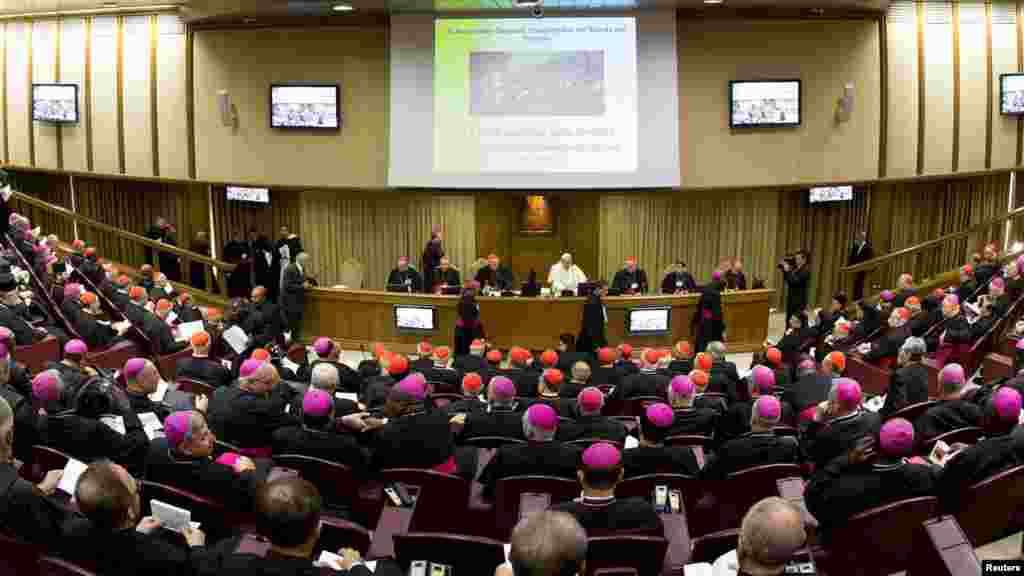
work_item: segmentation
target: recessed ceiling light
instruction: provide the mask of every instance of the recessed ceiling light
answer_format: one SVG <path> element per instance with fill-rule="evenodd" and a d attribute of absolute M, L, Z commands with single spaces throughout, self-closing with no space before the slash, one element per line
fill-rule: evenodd
<path fill-rule="evenodd" d="M 119 4 L 115 1 L 106 1 L 102 3 L 103 7 L 110 8 L 115 7 Z"/>
<path fill-rule="evenodd" d="M 351 11 L 355 8 L 348 4 L 335 4 L 332 8 L 333 11 L 340 12 L 344 12 Z"/>
<path fill-rule="evenodd" d="M 707 5 L 718 5 L 723 3 L 723 0 L 703 0 L 703 3 Z"/>

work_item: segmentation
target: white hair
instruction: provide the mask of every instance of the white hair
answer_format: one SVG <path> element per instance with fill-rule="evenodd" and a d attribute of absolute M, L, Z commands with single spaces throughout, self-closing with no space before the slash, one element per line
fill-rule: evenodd
<path fill-rule="evenodd" d="M 332 390 L 338 387 L 340 378 L 337 368 L 331 364 L 326 362 L 321 362 L 314 365 L 311 372 L 311 387 L 322 390 Z"/>
<path fill-rule="evenodd" d="M 715 359 L 724 359 L 726 352 L 726 348 L 723 342 L 717 341 L 711 341 L 707 346 L 707 352 Z"/>
<path fill-rule="evenodd" d="M 761 500 L 751 507 L 742 520 L 737 550 L 739 569 L 745 573 L 757 574 L 780 573 L 783 567 L 792 557 L 795 552 L 805 545 L 806 534 L 800 512 L 793 504 L 779 497 L 770 497 Z"/>

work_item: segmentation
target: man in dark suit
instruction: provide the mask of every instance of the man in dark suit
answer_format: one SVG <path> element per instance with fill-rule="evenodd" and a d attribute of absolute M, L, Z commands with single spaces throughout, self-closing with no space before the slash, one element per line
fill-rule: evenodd
<path fill-rule="evenodd" d="M 777 399 L 771 396 L 762 396 L 756 400 L 753 406 L 750 425 L 751 431 L 722 444 L 703 468 L 702 477 L 711 480 L 721 480 L 731 473 L 748 468 L 772 464 L 799 464 L 802 460 L 802 452 L 795 439 L 788 436 L 778 436 L 771 430 L 779 422 L 782 412 L 781 405 Z"/>
<path fill-rule="evenodd" d="M 209 358 L 210 337 L 206 330 L 194 333 L 190 339 L 193 350 L 191 357 L 177 359 L 175 377 L 194 379 L 205 383 L 215 388 L 225 387 L 230 385 L 232 378 L 231 372 L 219 362 Z"/>
<path fill-rule="evenodd" d="M 483 340 L 475 339 L 470 343 L 470 354 L 456 357 L 452 367 L 458 372 L 460 379 L 465 373 L 472 372 L 482 374 L 487 371 L 488 366 L 484 356 L 485 352 L 485 344 Z"/>
<path fill-rule="evenodd" d="M 286 330 L 290 332 L 292 341 L 300 341 L 301 333 L 302 319 L 305 300 L 305 290 L 308 284 L 305 273 L 305 268 L 308 261 L 308 254 L 304 252 L 299 252 L 294 261 L 286 266 L 283 273 L 282 290 L 280 301 L 286 324 Z"/>
<path fill-rule="evenodd" d="M 559 425 L 558 415 L 553 408 L 544 404 L 534 404 L 522 416 L 523 433 L 529 443 L 525 445 L 507 445 L 500 448 L 481 473 L 478 481 L 484 485 L 484 495 L 493 496 L 495 483 L 506 477 L 522 475 L 542 475 L 576 479 L 576 466 L 580 453 L 574 448 L 556 442 L 555 438 Z"/>
<path fill-rule="evenodd" d="M 958 364 L 946 364 L 940 372 L 938 378 L 942 391 L 939 403 L 915 419 L 913 423 L 915 433 L 922 441 L 926 441 L 936 436 L 959 428 L 980 426 L 982 422 L 982 410 L 977 404 L 961 399 L 961 393 L 966 380 L 963 368 Z"/>
<path fill-rule="evenodd" d="M 587 387 L 580 391 L 576 399 L 578 415 L 575 420 L 575 438 L 565 438 L 566 440 L 598 438 L 619 443 L 624 443 L 628 432 L 622 423 L 601 414 L 604 403 L 604 394 L 595 387 Z"/>
<path fill-rule="evenodd" d="M 78 333 L 91 349 L 100 350 L 108 347 L 120 339 L 130 327 L 130 323 L 125 322 L 112 323 L 101 321 L 98 318 L 102 313 L 97 295 L 91 292 L 83 292 L 80 297 L 82 305 L 81 313 L 77 315 L 77 320 L 73 322 Z"/>
<path fill-rule="evenodd" d="M 667 435 L 681 435 L 686 434 L 713 437 L 715 432 L 720 412 L 706 406 L 696 407 L 694 403 L 696 392 L 696 386 L 688 375 L 677 375 L 671 380 L 668 390 L 669 403 L 674 411 L 673 424 Z"/>
<path fill-rule="evenodd" d="M 576 340 L 574 335 L 570 333 L 564 333 L 559 336 L 558 355 L 558 360 L 555 366 L 557 368 L 565 374 L 570 374 L 574 365 L 578 362 L 584 362 L 589 366 L 593 361 L 591 355 L 581 351 L 576 351 Z"/>
<path fill-rule="evenodd" d="M 590 384 L 594 386 L 608 386 L 615 387 L 621 384 L 621 375 L 614 365 L 617 355 L 615 348 L 603 347 L 597 351 L 598 363 L 594 367 L 591 374 Z"/>
<path fill-rule="evenodd" d="M 309 387 L 302 397 L 302 423 L 274 430 L 272 437 L 273 450 L 275 454 L 298 454 L 339 463 L 347 466 L 357 474 L 363 474 L 369 469 L 370 461 L 369 451 L 359 445 L 355 437 L 344 431 L 344 425 L 340 431 L 336 419 L 335 398 L 328 392 L 319 388 Z"/>
<path fill-rule="evenodd" d="M 488 409 L 488 404 L 481 399 L 481 392 L 484 388 L 483 381 L 479 374 L 473 373 L 468 373 L 463 377 L 461 385 L 462 398 L 457 400 L 452 401 L 442 408 L 448 415 L 460 415 L 486 413 Z"/>
<path fill-rule="evenodd" d="M 251 285 L 263 285 L 268 287 L 272 295 L 276 295 L 279 278 L 274 275 L 274 269 L 279 257 L 274 251 L 271 243 L 267 236 L 261 234 L 254 228 L 250 228 L 248 232 L 248 238 L 245 245 L 245 253 L 252 262 L 251 279 Z M 245 289 L 241 295 L 249 294 L 249 289 Z"/>
<path fill-rule="evenodd" d="M 693 355 L 692 348 L 689 342 L 684 340 L 679 340 L 673 348 L 672 355 L 673 358 L 668 367 L 668 371 L 673 375 L 688 374 L 693 370 Z"/>
<path fill-rule="evenodd" d="M 487 256 L 487 265 L 479 269 L 476 274 L 474 280 L 479 283 L 481 287 L 489 287 L 503 292 L 515 289 L 515 283 L 513 274 L 507 266 L 501 265 L 498 257 L 494 253 Z"/>
<path fill-rule="evenodd" d="M 818 370 L 815 365 L 813 360 L 805 359 L 798 364 L 796 372 L 797 381 L 786 389 L 782 396 L 782 401 L 789 405 L 794 414 L 799 415 L 808 409 L 816 406 L 827 399 L 833 380 L 832 375 Z"/>
<path fill-rule="evenodd" d="M 640 431 L 639 446 L 623 451 L 623 464 L 626 478 L 650 474 L 661 473 L 683 474 L 695 477 L 699 476 L 700 469 L 692 450 L 684 446 L 664 446 L 663 441 L 674 428 L 674 414 L 672 408 L 663 403 L 656 403 L 647 407 L 640 419 Z"/>
<path fill-rule="evenodd" d="M 633 347 L 627 343 L 621 343 L 618 347 L 619 356 L 614 365 L 621 378 L 630 375 L 638 373 L 640 370 L 639 366 L 633 360 Z"/>
<path fill-rule="evenodd" d="M 252 320 L 251 344 L 259 346 L 270 346 L 284 331 L 282 309 L 267 298 L 267 289 L 262 286 L 255 286 L 251 292 L 250 301 L 250 312 Z"/>
<path fill-rule="evenodd" d="M 679 294 L 687 292 L 695 291 L 697 287 L 696 281 L 688 271 L 685 263 L 680 260 L 676 262 L 672 268 L 665 276 L 662 282 L 661 290 L 662 294 Z"/>
<path fill-rule="evenodd" d="M 749 399 L 749 395 L 738 374 L 735 364 L 726 360 L 726 345 L 721 342 L 712 342 L 707 345 L 707 350 L 712 360 L 712 365 L 709 372 L 710 382 L 710 391 L 724 393 L 730 403 Z"/>
<path fill-rule="evenodd" d="M 833 459 L 849 451 L 863 437 L 876 435 L 880 425 L 879 415 L 860 410 L 862 395 L 860 386 L 857 382 L 847 378 L 840 378 L 830 389 L 829 400 L 818 405 L 814 418 L 804 434 L 804 449 L 810 459 L 817 466 L 824 466 Z"/>
<path fill-rule="evenodd" d="M 751 397 L 751 401 L 740 401 L 731 403 L 725 415 L 720 419 L 718 437 L 721 439 L 739 436 L 749 431 L 751 418 L 753 411 L 753 405 L 757 398 L 774 394 L 775 386 L 774 372 L 770 368 L 759 365 L 754 367 L 749 379 L 748 391 Z M 787 404 L 781 404 L 782 414 L 780 419 L 784 422 L 792 422 L 792 417 Z"/>
<path fill-rule="evenodd" d="M 724 277 L 726 288 L 730 290 L 747 290 L 747 280 L 743 270 L 742 259 L 736 258 L 731 261 L 730 268 L 725 272 Z"/>
<path fill-rule="evenodd" d="M 446 412 L 440 410 L 426 411 L 423 404 L 426 399 L 426 387 L 424 382 L 415 376 L 410 376 L 398 382 L 389 393 L 384 411 L 389 421 L 385 426 L 376 430 L 372 443 L 374 469 L 401 468 L 417 468 L 462 475 L 470 479 L 475 470 L 469 470 L 467 465 L 455 461 L 455 447 L 450 431 L 449 418 Z"/>
<path fill-rule="evenodd" d="M 446 256 L 442 256 L 439 261 L 437 268 L 432 271 L 432 281 L 428 283 L 431 284 L 434 290 L 447 287 L 458 287 L 462 286 L 460 271 L 451 265 L 449 258 Z"/>
<path fill-rule="evenodd" d="M 403 256 L 398 259 L 397 267 L 390 271 L 386 284 L 390 287 L 404 287 L 402 291 L 418 292 L 422 292 L 423 280 L 418 271 L 409 264 L 409 257 Z"/>
<path fill-rule="evenodd" d="M 468 413 L 463 419 L 463 427 L 459 436 L 460 441 L 487 436 L 497 436 L 521 439 L 525 439 L 523 432 L 522 413 L 516 411 L 516 405 L 515 401 L 516 393 L 515 385 L 509 379 L 499 376 L 492 379 L 488 386 L 488 404 L 486 410 Z"/>
<path fill-rule="evenodd" d="M 621 294 L 645 294 L 648 290 L 648 282 L 646 272 L 642 269 L 637 268 L 637 259 L 631 256 L 625 260 L 624 267 L 615 274 L 611 288 Z"/>
<path fill-rule="evenodd" d="M 560 397 L 565 398 L 576 398 L 583 389 L 587 387 L 591 376 L 591 371 L 590 367 L 586 362 L 578 361 L 571 368 L 571 376 L 569 382 L 565 383 L 560 387 L 559 392 Z"/>
<path fill-rule="evenodd" d="M 796 253 L 792 265 L 787 259 L 780 263 L 783 270 L 783 275 L 787 290 L 786 297 L 786 322 L 788 326 L 790 317 L 801 313 L 807 308 L 810 273 L 808 269 L 808 253 L 802 250 Z"/>
<path fill-rule="evenodd" d="M 154 314 L 147 314 L 142 317 L 141 331 L 147 336 L 154 347 L 157 354 L 162 355 L 172 354 L 182 350 L 188 346 L 188 342 L 177 342 L 174 337 L 171 326 L 167 323 L 167 318 L 172 310 L 172 303 L 166 299 L 162 299 L 157 302 Z"/>
<path fill-rule="evenodd" d="M 910 311 L 903 307 L 898 307 L 893 310 L 889 318 L 889 328 L 874 344 L 862 344 L 867 350 L 864 356 L 865 360 L 877 365 L 886 359 L 895 360 L 901 346 L 911 334 L 908 322 L 910 318 Z"/>
<path fill-rule="evenodd" d="M 897 411 L 909 405 L 927 401 L 929 376 L 928 369 L 923 363 L 926 352 L 926 346 L 923 339 L 916 337 L 912 337 L 907 339 L 901 347 L 898 358 L 899 367 L 893 374 L 887 392 L 885 402 L 879 413 L 884 420 Z"/>
<path fill-rule="evenodd" d="M 911 335 L 915 337 L 923 337 L 924 335 L 933 324 L 941 319 L 941 313 L 936 306 L 927 311 L 923 310 L 921 300 L 916 296 L 908 297 L 904 304 L 911 314 L 909 324 Z"/>
<path fill-rule="evenodd" d="M 657 364 L 660 356 L 656 349 L 651 348 L 644 351 L 643 358 L 643 367 L 638 373 L 623 377 L 621 385 L 616 387 L 609 398 L 617 400 L 623 400 L 638 396 L 659 396 L 666 397 L 669 378 L 657 371 Z"/>
<path fill-rule="evenodd" d="M 867 230 L 863 229 L 858 232 L 858 237 L 852 245 L 848 259 L 848 265 L 851 266 L 870 260 L 874 257 L 873 248 L 867 237 Z M 861 300 L 864 295 L 864 285 L 867 275 L 866 271 L 861 271 L 856 273 L 854 282 L 853 299 L 857 301 Z"/>
<path fill-rule="evenodd" d="M 30 345 L 41 340 L 47 336 L 46 330 L 33 327 L 19 310 L 24 310 L 24 306 L 17 304 L 20 300 L 17 291 L 17 285 L 13 275 L 9 272 L 0 272 L 0 312 L 0 325 L 9 328 L 14 334 L 18 346 Z"/>
<path fill-rule="evenodd" d="M 446 346 L 440 346 L 432 349 L 431 355 L 428 359 L 431 363 L 430 367 L 421 371 L 428 382 L 435 383 L 435 393 L 448 393 L 458 390 L 460 381 L 459 374 L 448 366 L 450 362 L 450 349 Z"/>
<path fill-rule="evenodd" d="M 859 512 L 901 499 L 933 495 L 938 474 L 933 466 L 906 463 L 904 457 L 911 453 L 914 445 L 914 433 L 912 425 L 903 418 L 889 419 L 881 428 L 877 440 L 880 456 L 877 462 L 868 464 L 865 453 L 874 440 L 874 435 L 837 455 L 817 470 L 806 490 L 807 508 L 820 523 L 822 532 L 827 536 L 829 531 Z"/>
<path fill-rule="evenodd" d="M 272 443 L 271 434 L 279 428 L 297 424 L 299 418 L 286 412 L 285 408 L 293 393 L 289 385 L 280 381 L 278 373 L 271 363 L 249 358 L 240 366 L 238 383 L 230 387 L 217 389 L 210 401 L 208 414 L 210 427 L 218 437 L 243 448 L 256 449 L 268 449 Z"/>
<path fill-rule="evenodd" d="M 661 519 L 650 503 L 640 498 L 629 498 L 619 499 L 615 497 L 615 487 L 624 477 L 623 456 L 615 446 L 607 443 L 596 443 L 585 450 L 581 456 L 577 475 L 582 488 L 582 494 L 579 499 L 554 506 L 553 510 L 567 512 L 574 515 L 589 537 L 618 533 L 663 535 L 664 529 Z"/>

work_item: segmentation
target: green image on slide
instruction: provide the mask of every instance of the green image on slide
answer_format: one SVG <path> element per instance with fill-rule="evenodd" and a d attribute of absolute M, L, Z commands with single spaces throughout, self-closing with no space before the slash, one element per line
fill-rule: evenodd
<path fill-rule="evenodd" d="M 535 52 L 474 52 L 470 54 L 470 114 L 477 116 L 599 116 L 605 113 L 604 68 L 604 52 L 597 50 L 585 51 Z"/>

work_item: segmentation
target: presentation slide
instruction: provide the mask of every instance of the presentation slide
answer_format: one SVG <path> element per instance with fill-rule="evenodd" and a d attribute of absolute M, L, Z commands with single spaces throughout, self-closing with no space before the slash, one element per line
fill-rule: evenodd
<path fill-rule="evenodd" d="M 1024 74 L 1008 74 L 1001 76 L 1001 113 L 1006 114 L 1024 114 Z"/>
<path fill-rule="evenodd" d="M 434 80 L 434 170 L 440 172 L 634 172 L 637 168 L 637 41 L 635 17 L 612 18 L 492 19 L 440 19 L 435 21 Z"/>
<path fill-rule="evenodd" d="M 428 307 L 406 306 L 397 305 L 395 309 L 396 328 L 400 329 L 415 330 L 434 330 L 434 310 Z"/>
<path fill-rule="evenodd" d="M 763 81 L 733 82 L 731 86 L 731 117 L 730 122 L 733 127 L 767 125 L 798 125 L 800 121 L 800 83 L 796 81 L 767 82 Z"/>
<path fill-rule="evenodd" d="M 335 129 L 339 127 L 338 112 L 338 86 L 271 86 L 271 128 L 318 128 Z"/>
<path fill-rule="evenodd" d="M 653 308 L 649 309 L 634 309 L 629 312 L 629 332 L 634 334 L 648 332 L 664 332 L 669 330 L 669 309 L 663 308 Z"/>

